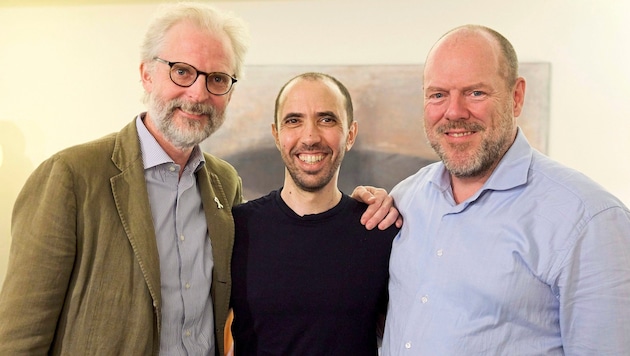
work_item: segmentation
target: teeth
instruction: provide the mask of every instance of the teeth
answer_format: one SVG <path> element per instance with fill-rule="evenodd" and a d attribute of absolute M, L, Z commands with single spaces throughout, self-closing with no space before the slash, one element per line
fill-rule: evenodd
<path fill-rule="evenodd" d="M 322 160 L 324 156 L 322 155 L 313 155 L 301 154 L 299 157 L 300 160 L 306 163 L 314 163 L 318 162 Z"/>
<path fill-rule="evenodd" d="M 461 137 L 465 136 L 470 135 L 473 133 L 471 132 L 465 132 L 463 133 L 451 133 L 450 135 L 453 137 Z"/>

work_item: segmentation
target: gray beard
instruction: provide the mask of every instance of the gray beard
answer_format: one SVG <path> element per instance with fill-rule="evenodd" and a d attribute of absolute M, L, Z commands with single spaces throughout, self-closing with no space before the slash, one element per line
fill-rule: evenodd
<path fill-rule="evenodd" d="M 481 147 L 467 163 L 463 165 L 457 165 L 450 161 L 442 147 L 436 144 L 432 146 L 445 165 L 445 168 L 454 176 L 460 178 L 470 178 L 484 175 L 488 170 L 492 168 L 494 164 L 500 160 L 503 154 L 503 149 L 506 140 L 501 140 L 500 142 L 486 141 L 482 142 Z"/>
<path fill-rule="evenodd" d="M 199 103 L 192 103 L 184 101 L 180 99 L 174 99 L 167 102 L 162 101 L 154 95 L 150 95 L 148 112 L 156 127 L 169 142 L 179 149 L 189 149 L 199 144 L 213 133 L 222 125 L 225 120 L 225 113 L 217 111 L 213 106 Z M 173 117 L 174 113 L 177 108 L 181 108 L 186 111 L 197 114 L 202 114 L 208 116 L 208 123 L 204 126 L 198 121 L 188 121 L 186 127 L 179 127 L 173 123 Z"/>
<path fill-rule="evenodd" d="M 513 129 L 512 120 L 509 112 L 512 102 L 510 100 L 499 114 L 498 112 L 499 124 L 495 129 L 496 137 L 491 136 L 487 138 L 482 142 L 480 147 L 473 153 L 468 161 L 463 164 L 454 162 L 450 160 L 444 148 L 437 142 L 428 142 L 436 153 L 437 153 L 449 173 L 458 178 L 469 178 L 482 176 L 490 170 L 502 157 L 508 149 L 514 140 L 514 136 L 511 134 Z M 444 125 L 437 129 L 437 135 L 441 134 L 452 128 L 462 128 L 473 131 L 484 131 L 487 129 L 478 124 L 455 121 L 448 125 Z M 464 152 L 468 147 L 460 147 Z"/>

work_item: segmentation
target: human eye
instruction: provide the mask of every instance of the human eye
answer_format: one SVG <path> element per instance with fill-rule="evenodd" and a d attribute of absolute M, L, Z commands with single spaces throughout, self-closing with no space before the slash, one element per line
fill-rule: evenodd
<path fill-rule="evenodd" d="M 299 124 L 300 120 L 301 119 L 297 116 L 286 116 L 282 122 L 283 127 L 284 126 L 295 126 Z"/>
<path fill-rule="evenodd" d="M 229 82 L 228 77 L 229 76 L 219 73 L 211 73 L 209 79 L 212 83 L 220 85 L 224 85 L 228 83 Z"/>
<path fill-rule="evenodd" d="M 426 98 L 427 100 L 436 101 L 444 98 L 445 96 L 445 94 L 443 92 L 439 91 L 431 91 L 426 94 Z"/>
<path fill-rule="evenodd" d="M 318 121 L 323 125 L 332 126 L 336 125 L 339 121 L 339 119 L 335 112 L 323 112 L 319 114 L 319 119 Z"/>
<path fill-rule="evenodd" d="M 178 77 L 183 78 L 188 78 L 192 76 L 194 76 L 194 69 L 191 67 L 187 65 L 179 64 L 175 64 L 172 69 L 172 74 Z"/>
<path fill-rule="evenodd" d="M 480 97 L 485 95 L 485 92 L 478 90 L 475 90 L 471 91 L 471 96 L 476 97 Z"/>

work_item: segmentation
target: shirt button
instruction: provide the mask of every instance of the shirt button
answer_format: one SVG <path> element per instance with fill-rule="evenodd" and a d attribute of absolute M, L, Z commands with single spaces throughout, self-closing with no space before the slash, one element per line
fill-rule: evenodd
<path fill-rule="evenodd" d="M 170 166 L 169 169 L 169 171 L 173 172 L 177 169 L 173 166 Z"/>
<path fill-rule="evenodd" d="M 191 331 L 190 330 L 186 330 L 185 335 L 187 336 L 191 336 Z"/>
<path fill-rule="evenodd" d="M 421 298 L 421 302 L 424 304 L 428 302 L 428 296 L 424 295 L 426 296 L 422 296 Z"/>
<path fill-rule="evenodd" d="M 185 239 L 184 235 L 180 235 L 180 240 L 182 241 L 186 240 Z"/>
<path fill-rule="evenodd" d="M 439 257 L 443 256 L 443 249 L 439 249 L 436 251 L 436 255 Z"/>
<path fill-rule="evenodd" d="M 186 283 L 185 286 L 186 289 L 189 289 L 190 288 L 190 284 L 188 283 Z"/>
<path fill-rule="evenodd" d="M 405 346 L 406 349 L 410 349 L 412 345 L 411 346 L 411 342 L 406 342 L 404 346 Z"/>

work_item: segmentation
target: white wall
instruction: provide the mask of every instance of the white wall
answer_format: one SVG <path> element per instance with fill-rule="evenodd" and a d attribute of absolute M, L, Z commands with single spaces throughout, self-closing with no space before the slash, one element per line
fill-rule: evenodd
<path fill-rule="evenodd" d="M 511 1 L 500 0 L 452 1 L 359 0 L 355 1 L 324 0 L 313 1 L 235 1 L 215 2 L 217 6 L 237 12 L 251 24 L 252 46 L 247 60 L 248 64 L 399 64 L 422 63 L 432 43 L 448 29 L 466 23 L 477 23 L 493 27 L 511 40 L 522 61 L 550 62 L 552 66 L 549 154 L 554 158 L 589 175 L 630 205 L 630 88 L 630 52 L 627 47 L 630 36 L 630 1 L 548 0 Z M 150 16 L 158 5 L 121 5 L 40 7 L 0 7 L 0 252 L 0 280 L 4 279 L 10 242 L 9 221 L 11 208 L 16 195 L 29 173 L 43 160 L 62 148 L 96 138 L 119 129 L 143 109 L 138 72 L 139 44 Z"/>

